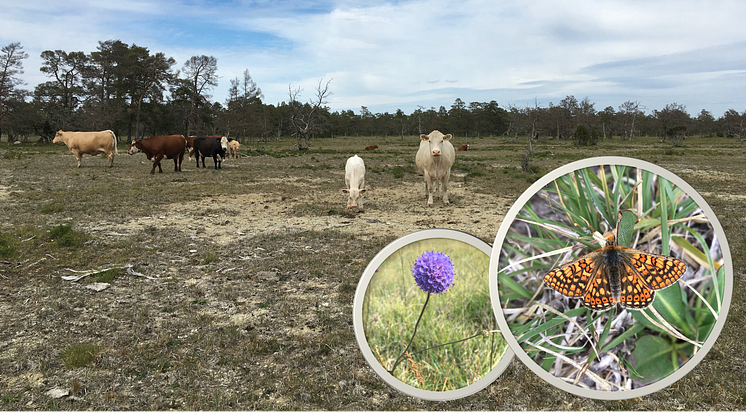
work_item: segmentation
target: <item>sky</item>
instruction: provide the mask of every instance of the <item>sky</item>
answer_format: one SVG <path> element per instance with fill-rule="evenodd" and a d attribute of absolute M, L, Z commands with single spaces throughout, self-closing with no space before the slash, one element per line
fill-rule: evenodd
<path fill-rule="evenodd" d="M 578 101 L 588 97 L 598 111 L 610 106 L 617 110 L 625 101 L 638 101 L 648 114 L 671 103 L 683 104 L 693 117 L 705 108 L 717 118 L 729 109 L 746 111 L 746 2 L 739 0 L 708 1 L 696 0 L 621 1 L 415 0 L 390 1 L 324 0 L 166 0 L 162 1 L 56 0 L 0 0 L 0 47 L 18 41 L 30 56 L 23 63 L 26 90 L 51 79 L 39 70 L 43 50 L 95 52 L 100 41 L 115 40 L 148 48 L 152 54 L 160 52 L 176 60 L 173 70 L 180 70 L 191 56 L 215 56 L 218 65 L 219 85 L 208 92 L 213 100 L 225 104 L 231 79 L 241 78 L 247 68 L 269 105 L 288 100 L 288 87 L 303 88 L 299 100 L 311 100 L 319 81 L 331 81 L 328 105 L 332 111 L 351 110 L 359 114 L 362 106 L 374 113 L 402 111 L 408 115 L 418 108 L 449 108 L 458 97 L 466 103 L 497 101 L 501 107 L 550 106 L 573 94 Z"/>

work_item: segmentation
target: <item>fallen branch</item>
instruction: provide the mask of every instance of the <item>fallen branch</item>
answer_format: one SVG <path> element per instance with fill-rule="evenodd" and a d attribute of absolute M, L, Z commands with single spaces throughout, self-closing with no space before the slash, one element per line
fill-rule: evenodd
<path fill-rule="evenodd" d="M 133 266 L 134 265 L 130 264 L 126 266 L 127 270 L 127 273 L 134 276 L 143 277 L 149 280 L 158 280 L 158 278 L 151 277 L 138 272 L 134 271 Z"/>
<path fill-rule="evenodd" d="M 27 269 L 46 260 L 46 258 L 42 258 L 37 261 L 27 266 Z"/>
<path fill-rule="evenodd" d="M 116 266 L 110 267 L 103 269 L 91 271 L 81 271 L 68 268 L 66 270 L 76 273 L 81 273 L 80 275 L 70 276 L 61 276 L 61 279 L 75 282 L 79 280 L 88 276 L 94 275 L 108 271 L 114 269 L 126 269 L 127 273 L 134 276 L 143 277 L 150 280 L 158 280 L 158 278 L 151 277 L 135 271 L 133 269 L 133 264 L 128 264 L 123 266 Z"/>
<path fill-rule="evenodd" d="M 61 276 L 61 279 L 75 282 L 85 277 L 101 273 L 108 271 L 112 269 L 122 269 L 122 267 L 118 267 L 114 266 L 116 267 L 111 267 L 104 269 L 92 271 L 87 272 L 74 270 L 66 267 L 66 270 L 76 273 L 85 272 L 81 274 L 76 276 Z"/>

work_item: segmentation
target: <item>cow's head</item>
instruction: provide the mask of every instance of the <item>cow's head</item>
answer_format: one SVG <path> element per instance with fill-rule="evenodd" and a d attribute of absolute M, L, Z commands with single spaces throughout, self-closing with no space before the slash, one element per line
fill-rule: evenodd
<path fill-rule="evenodd" d="M 433 130 L 429 135 L 421 134 L 421 140 L 429 143 L 430 150 L 432 156 L 440 156 L 441 154 L 443 141 L 447 141 L 451 139 L 451 134 L 444 135 L 437 130 Z"/>
<path fill-rule="evenodd" d="M 63 132 L 62 130 L 58 130 L 60 131 L 56 132 L 55 136 L 52 142 L 53 143 L 57 144 L 58 143 L 64 143 L 63 139 L 62 138 Z"/>
<path fill-rule="evenodd" d="M 141 139 L 133 139 L 133 140 L 129 149 L 128 152 L 129 155 L 133 155 L 134 154 L 139 153 L 142 151 L 135 145 L 141 141 Z"/>
<path fill-rule="evenodd" d="M 222 136 L 221 141 L 220 139 L 221 146 L 225 152 L 226 151 L 228 150 L 228 139 L 226 136 Z"/>
<path fill-rule="evenodd" d="M 342 189 L 342 193 L 348 193 L 349 195 L 347 204 L 347 208 L 350 209 L 357 208 L 358 206 L 357 202 L 361 195 L 365 193 L 366 189 Z"/>

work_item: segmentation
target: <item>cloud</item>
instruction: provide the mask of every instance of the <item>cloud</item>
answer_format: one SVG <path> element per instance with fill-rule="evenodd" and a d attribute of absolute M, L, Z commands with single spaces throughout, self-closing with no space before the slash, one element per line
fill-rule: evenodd
<path fill-rule="evenodd" d="M 743 111 L 741 98 L 731 93 L 744 83 L 728 86 L 727 81 L 742 81 L 746 58 L 746 35 L 741 28 L 741 16 L 746 15 L 746 3 L 736 0 L 712 2 L 662 0 L 657 2 L 623 1 L 542 1 L 418 0 L 367 2 L 354 0 L 302 1 L 247 0 L 243 1 L 171 0 L 164 2 L 101 2 L 79 0 L 71 2 L 27 2 L 6 9 L 0 19 L 0 42 L 20 41 L 31 57 L 25 64 L 29 85 L 48 80 L 38 72 L 40 52 L 47 49 L 94 51 L 99 41 L 117 39 L 174 57 L 179 69 L 190 56 L 206 54 L 217 57 L 220 82 L 212 94 L 221 104 L 226 97 L 230 79 L 240 76 L 248 68 L 270 104 L 286 100 L 288 85 L 301 86 L 309 99 L 319 79 L 332 79 L 330 104 L 333 110 L 356 109 L 364 105 L 375 111 L 414 110 L 419 106 L 449 107 L 458 96 L 465 101 L 533 102 L 535 98 L 545 103 L 557 102 L 569 94 L 616 106 L 627 100 L 651 99 L 649 108 L 685 97 L 691 107 L 711 101 L 714 113 L 729 105 Z"/>

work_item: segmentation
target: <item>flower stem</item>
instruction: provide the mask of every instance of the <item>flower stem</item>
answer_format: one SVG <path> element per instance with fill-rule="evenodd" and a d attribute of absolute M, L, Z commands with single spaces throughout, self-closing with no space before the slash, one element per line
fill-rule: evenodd
<path fill-rule="evenodd" d="M 393 376 L 394 371 L 398 365 L 402 358 L 409 348 L 416 334 L 418 326 L 423 315 L 431 294 L 429 291 L 423 306 L 422 310 L 416 323 L 414 329 L 412 336 L 409 342 L 405 348 L 403 352 L 397 359 L 392 368 L 390 372 Z"/>

